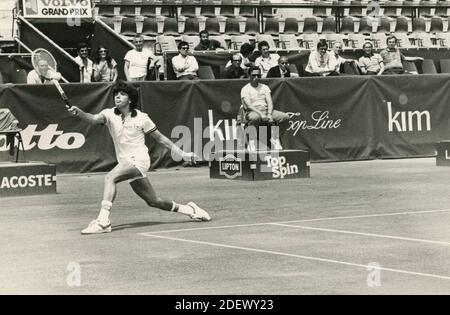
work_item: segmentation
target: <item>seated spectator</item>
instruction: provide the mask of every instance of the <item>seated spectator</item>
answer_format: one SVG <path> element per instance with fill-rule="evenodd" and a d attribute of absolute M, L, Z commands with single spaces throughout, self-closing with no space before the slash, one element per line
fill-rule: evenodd
<path fill-rule="evenodd" d="M 424 60 L 420 57 L 407 57 L 402 54 L 400 50 L 397 46 L 397 38 L 392 35 L 387 37 L 386 41 L 387 45 L 386 49 L 380 52 L 380 54 L 383 59 L 384 66 L 384 70 L 383 74 L 404 74 L 405 72 L 403 68 L 403 61 L 409 61 Z"/>
<path fill-rule="evenodd" d="M 325 39 L 321 39 L 317 45 L 317 50 L 311 51 L 305 71 L 305 76 L 329 76 L 340 75 L 336 70 L 337 62 L 334 53 L 328 51 L 328 44 Z"/>
<path fill-rule="evenodd" d="M 43 59 L 38 61 L 38 69 L 33 70 L 28 73 L 27 79 L 27 83 L 30 84 L 38 84 L 51 83 L 51 80 L 60 80 L 62 76 L 59 72 L 56 72 L 50 69 L 47 61 Z"/>
<path fill-rule="evenodd" d="M 178 80 L 193 80 L 198 78 L 197 73 L 199 67 L 197 62 L 194 56 L 190 55 L 189 50 L 189 45 L 186 41 L 181 41 L 178 45 L 179 55 L 172 57 L 172 65 L 175 73 Z"/>
<path fill-rule="evenodd" d="M 75 59 L 78 64 L 79 64 L 80 68 L 80 78 L 80 82 L 84 83 L 88 83 L 92 81 L 91 80 L 93 69 L 93 61 L 88 58 L 88 47 L 86 43 L 83 42 L 78 44 L 77 51 L 78 55 Z"/>
<path fill-rule="evenodd" d="M 363 56 L 359 57 L 358 64 L 362 74 L 367 75 L 381 75 L 384 70 L 384 66 L 383 59 L 380 54 L 373 52 L 373 45 L 371 41 L 366 41 L 363 45 Z"/>
<path fill-rule="evenodd" d="M 289 120 L 289 116 L 287 113 L 276 110 L 274 110 L 274 107 L 270 89 L 267 85 L 260 83 L 261 73 L 260 67 L 251 66 L 249 70 L 249 83 L 244 86 L 241 90 L 241 98 L 243 110 L 242 114 L 244 121 L 246 121 L 248 125 L 258 127 L 261 123 L 266 122 L 272 123 L 274 122 L 281 123 Z M 282 148 L 278 137 L 271 136 L 270 141 L 275 150 L 281 150 Z M 254 151 L 256 150 L 256 139 L 249 139 L 249 150 Z"/>
<path fill-rule="evenodd" d="M 337 41 L 335 43 L 334 41 L 333 48 L 334 56 L 336 60 L 336 66 L 335 71 L 340 74 L 342 72 L 343 72 L 344 63 L 349 62 L 347 63 L 352 63 L 356 62 L 352 59 L 347 59 L 343 58 L 340 54 L 342 53 L 342 43 Z"/>
<path fill-rule="evenodd" d="M 97 50 L 94 58 L 93 73 L 93 82 L 116 82 L 118 75 L 117 64 L 115 60 L 110 57 L 107 49 L 103 46 L 99 46 Z"/>
<path fill-rule="evenodd" d="M 291 72 L 289 68 L 289 62 L 287 56 L 282 56 L 279 58 L 278 65 L 276 66 L 271 68 L 268 73 L 266 78 L 276 78 L 295 77 L 300 76 L 296 73 Z"/>
<path fill-rule="evenodd" d="M 241 68 L 247 71 L 250 66 L 253 65 L 253 62 L 249 60 L 249 57 L 253 52 L 255 48 L 254 45 L 253 45 L 249 43 L 245 43 L 241 46 L 239 54 L 242 60 L 241 64 Z M 231 60 L 226 64 L 226 68 L 230 66 L 231 66 Z"/>
<path fill-rule="evenodd" d="M 270 54 L 269 51 L 269 45 L 266 41 L 262 41 L 258 43 L 258 49 L 261 54 L 261 56 L 255 59 L 255 66 L 259 67 L 261 71 L 262 78 L 266 78 L 269 71 L 272 67 L 277 66 L 279 57 L 281 57 L 277 54 Z"/>
<path fill-rule="evenodd" d="M 209 37 L 209 33 L 207 30 L 203 30 L 199 33 L 200 39 L 200 43 L 193 49 L 196 51 L 216 50 L 217 49 L 224 49 L 226 48 L 222 47 L 220 42 L 216 40 L 212 39 L 210 41 Z"/>
<path fill-rule="evenodd" d="M 240 53 L 237 53 L 233 54 L 230 61 L 231 61 L 231 65 L 225 68 L 224 72 L 222 73 L 221 78 L 226 79 L 238 79 L 247 78 L 246 74 L 244 70 L 241 66 L 242 62 L 242 58 Z"/>
<path fill-rule="evenodd" d="M 156 56 L 149 50 L 143 50 L 144 43 L 144 39 L 141 35 L 137 35 L 133 40 L 134 46 L 135 44 L 135 49 L 128 51 L 124 58 L 124 71 L 127 81 L 144 81 L 147 75 L 148 70 L 150 64 L 149 59 L 152 61 L 156 60 Z"/>

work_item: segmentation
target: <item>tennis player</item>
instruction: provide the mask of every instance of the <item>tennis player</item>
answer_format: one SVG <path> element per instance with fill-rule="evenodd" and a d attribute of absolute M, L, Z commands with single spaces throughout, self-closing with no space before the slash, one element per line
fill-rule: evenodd
<path fill-rule="evenodd" d="M 150 166 L 150 160 L 147 148 L 145 144 L 145 135 L 149 134 L 158 142 L 172 150 L 172 156 L 177 155 L 186 160 L 192 160 L 197 156 L 193 153 L 186 153 L 176 146 L 173 142 L 158 131 L 155 125 L 148 115 L 136 109 L 138 97 L 137 89 L 119 80 L 114 87 L 114 96 L 115 108 L 105 109 L 97 114 L 87 113 L 75 106 L 69 107 L 69 112 L 80 119 L 91 124 L 102 124 L 107 126 L 113 140 L 118 164 L 105 177 L 103 197 L 101 204 L 101 209 L 97 218 L 90 223 L 88 227 L 81 231 L 82 234 L 95 234 L 111 232 L 110 212 L 116 195 L 116 184 L 129 179 L 132 188 L 137 195 L 147 202 L 149 206 L 169 211 L 182 213 L 197 221 L 211 221 L 210 215 L 191 201 L 185 205 L 161 198 L 157 196 L 146 174 Z"/>

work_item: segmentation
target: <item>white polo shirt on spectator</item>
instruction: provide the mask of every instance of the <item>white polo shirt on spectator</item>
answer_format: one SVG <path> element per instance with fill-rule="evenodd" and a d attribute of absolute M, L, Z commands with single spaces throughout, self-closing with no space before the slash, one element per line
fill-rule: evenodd
<path fill-rule="evenodd" d="M 87 83 L 91 82 L 92 75 L 93 71 L 93 61 L 88 58 L 87 59 L 87 65 L 85 65 L 81 57 L 79 56 L 78 56 L 75 58 L 76 62 L 81 66 L 79 67 L 83 67 L 83 80 L 80 79 L 81 82 Z"/>
<path fill-rule="evenodd" d="M 185 57 L 180 54 L 172 58 L 172 64 L 177 78 L 178 78 L 185 75 L 197 75 L 197 72 L 199 68 L 198 64 L 194 56 L 188 55 Z M 179 71 L 176 69 L 184 69 L 183 71 Z"/>
<path fill-rule="evenodd" d="M 155 61 L 156 57 L 150 50 L 143 50 L 140 52 L 134 49 L 129 51 L 128 51 L 124 58 L 124 60 L 129 62 L 129 67 L 128 72 L 130 78 L 141 78 L 147 75 L 148 59 L 150 58 Z"/>
<path fill-rule="evenodd" d="M 261 76 L 262 78 L 266 78 L 268 73 L 271 68 L 278 65 L 278 61 L 280 57 L 278 54 L 270 54 L 268 58 L 263 58 L 262 56 L 258 57 L 255 61 L 255 66 L 259 67 L 261 71 Z"/>
<path fill-rule="evenodd" d="M 264 113 L 266 113 L 268 108 L 267 97 L 271 97 L 271 90 L 267 85 L 259 83 L 257 87 L 253 87 L 249 82 L 241 90 L 241 101 L 245 98 L 249 99 L 252 106 Z"/>

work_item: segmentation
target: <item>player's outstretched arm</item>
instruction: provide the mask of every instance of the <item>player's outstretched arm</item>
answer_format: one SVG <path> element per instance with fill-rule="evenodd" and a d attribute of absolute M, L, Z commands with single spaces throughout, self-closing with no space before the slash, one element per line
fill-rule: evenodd
<path fill-rule="evenodd" d="M 182 150 L 177 146 L 168 138 L 164 135 L 158 130 L 154 130 L 154 131 L 150 133 L 150 134 L 154 140 L 163 145 L 171 151 L 172 158 L 175 160 L 179 160 L 180 158 L 185 161 L 192 162 L 190 163 L 195 163 L 197 159 L 197 156 L 192 152 L 185 152 Z"/>
<path fill-rule="evenodd" d="M 68 110 L 71 115 L 78 118 L 91 124 L 105 124 L 106 120 L 104 116 L 100 114 L 93 114 L 87 113 L 82 110 L 76 106 L 71 106 Z"/>

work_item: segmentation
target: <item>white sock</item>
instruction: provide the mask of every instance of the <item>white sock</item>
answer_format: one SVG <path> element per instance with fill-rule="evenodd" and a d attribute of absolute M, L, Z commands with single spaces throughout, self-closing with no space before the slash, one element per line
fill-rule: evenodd
<path fill-rule="evenodd" d="M 101 209 L 100 211 L 97 219 L 103 224 L 109 223 L 109 218 L 110 212 L 112 205 L 112 203 L 108 201 L 104 200 L 101 203 Z"/>
<path fill-rule="evenodd" d="M 192 215 L 194 212 L 193 208 L 189 206 L 181 204 L 176 204 L 178 203 L 173 202 L 172 210 L 170 211 L 177 212 L 187 215 Z"/>

